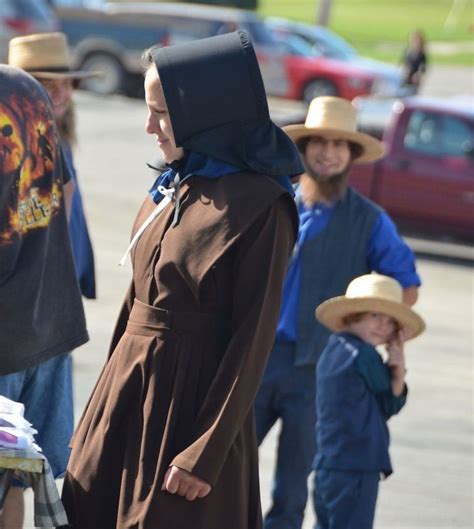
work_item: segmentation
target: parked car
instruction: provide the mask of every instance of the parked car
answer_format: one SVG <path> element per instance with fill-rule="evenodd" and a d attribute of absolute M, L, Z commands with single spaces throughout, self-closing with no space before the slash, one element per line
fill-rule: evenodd
<path fill-rule="evenodd" d="M 314 97 L 324 95 L 336 95 L 351 100 L 356 97 L 370 94 L 375 80 L 374 76 L 366 71 L 347 63 L 326 58 L 322 56 L 316 56 L 310 45 L 298 36 L 289 34 L 282 36 L 277 31 L 274 36 L 278 43 L 278 49 L 282 52 L 289 85 L 284 97 L 295 100 L 301 100 L 309 104 Z"/>
<path fill-rule="evenodd" d="M 402 94 L 403 75 L 400 68 L 380 61 L 360 56 L 354 47 L 350 45 L 347 41 L 333 31 L 321 26 L 293 22 L 279 18 L 266 18 L 267 25 L 281 36 L 290 35 L 296 36 L 304 40 L 311 48 L 312 53 L 317 57 L 323 56 L 329 59 L 346 63 L 365 71 L 374 76 L 374 82 L 372 88 L 372 93 L 387 96 L 397 96 Z"/>
<path fill-rule="evenodd" d="M 361 128 L 376 133 L 387 122 L 381 136 L 386 148 L 386 157 L 374 163 L 354 165 L 351 174 L 351 184 L 386 209 L 402 230 L 422 233 L 438 237 L 451 237 L 474 242 L 474 101 L 469 102 L 435 98 L 413 97 L 391 102 L 389 119 L 384 117 L 383 108 L 387 108 L 388 102 L 368 99 L 355 100 L 361 119 Z"/>
<path fill-rule="evenodd" d="M 254 45 L 260 65 L 267 93 L 271 95 L 283 95 L 287 89 L 287 81 L 280 55 L 275 49 L 275 42 L 270 32 L 262 20 L 254 12 L 230 8 L 181 3 L 131 2 L 103 3 L 92 8 L 83 8 L 81 0 L 53 0 L 63 30 L 67 35 L 73 50 L 75 67 L 87 70 L 101 70 L 104 76 L 87 81 L 85 87 L 101 93 L 112 93 L 123 89 L 128 77 L 141 73 L 140 57 L 144 49 L 156 43 L 170 45 L 241 29 L 247 30 Z"/>
<path fill-rule="evenodd" d="M 45 1 L 39 0 L 0 0 L 0 62 L 6 63 L 8 60 L 8 44 L 11 39 L 17 36 L 32 33 L 57 31 L 59 25 L 58 20 L 52 10 Z"/>

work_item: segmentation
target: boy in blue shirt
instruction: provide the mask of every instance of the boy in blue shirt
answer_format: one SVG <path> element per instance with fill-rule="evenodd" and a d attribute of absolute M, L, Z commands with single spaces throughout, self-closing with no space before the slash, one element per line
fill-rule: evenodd
<path fill-rule="evenodd" d="M 389 433 L 386 422 L 404 406 L 407 395 L 405 376 L 404 342 L 422 333 L 425 326 L 422 318 L 402 301 L 402 287 L 397 281 L 387 276 L 372 273 L 358 277 L 349 284 L 345 295 L 331 298 L 316 308 L 316 318 L 333 332 L 318 362 L 316 372 L 316 402 L 318 418 L 316 428 L 318 450 L 314 463 L 316 474 L 316 493 L 317 529 L 372 529 L 380 475 L 387 477 L 392 471 L 389 453 Z M 387 343 L 388 358 L 386 363 L 375 347 Z"/>

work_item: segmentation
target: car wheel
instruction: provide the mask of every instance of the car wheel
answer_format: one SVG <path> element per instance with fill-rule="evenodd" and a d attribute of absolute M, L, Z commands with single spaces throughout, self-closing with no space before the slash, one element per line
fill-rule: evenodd
<path fill-rule="evenodd" d="M 315 79 L 306 85 L 303 91 L 303 101 L 308 104 L 316 97 L 321 96 L 337 96 L 338 92 L 336 86 L 331 82 L 327 80 L 323 79 Z"/>
<path fill-rule="evenodd" d="M 80 87 L 102 95 L 107 95 L 119 92 L 123 87 L 125 76 L 125 72 L 119 61 L 112 55 L 104 53 L 95 53 L 86 57 L 81 66 L 81 70 L 92 72 L 100 72 L 102 75 L 82 80 Z"/>

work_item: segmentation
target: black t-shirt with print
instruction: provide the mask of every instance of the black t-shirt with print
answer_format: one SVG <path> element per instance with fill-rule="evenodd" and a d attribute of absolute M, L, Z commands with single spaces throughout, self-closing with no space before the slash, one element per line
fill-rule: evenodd
<path fill-rule="evenodd" d="M 56 355 L 70 351 L 88 340 L 82 301 L 76 278 L 69 238 L 64 198 L 63 184 L 71 178 L 61 150 L 49 100 L 44 90 L 33 78 L 16 68 L 0 65 L 0 374 L 6 374 L 32 367 Z"/>

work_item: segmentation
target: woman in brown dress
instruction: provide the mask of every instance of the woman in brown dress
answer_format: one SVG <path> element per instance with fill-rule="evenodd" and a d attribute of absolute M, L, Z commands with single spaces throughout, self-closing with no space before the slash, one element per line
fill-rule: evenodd
<path fill-rule="evenodd" d="M 159 177 L 137 215 L 130 247 L 134 277 L 118 320 L 107 361 L 75 433 L 62 496 L 73 529 L 261 529 L 257 452 L 252 405 L 274 337 L 284 276 L 297 229 L 297 219 L 288 177 L 302 172 L 298 154 L 288 137 L 271 122 L 255 53 L 245 32 L 237 32 L 174 47 L 150 50 L 144 88 L 148 107 L 147 132 L 155 135 L 167 168 Z"/>

